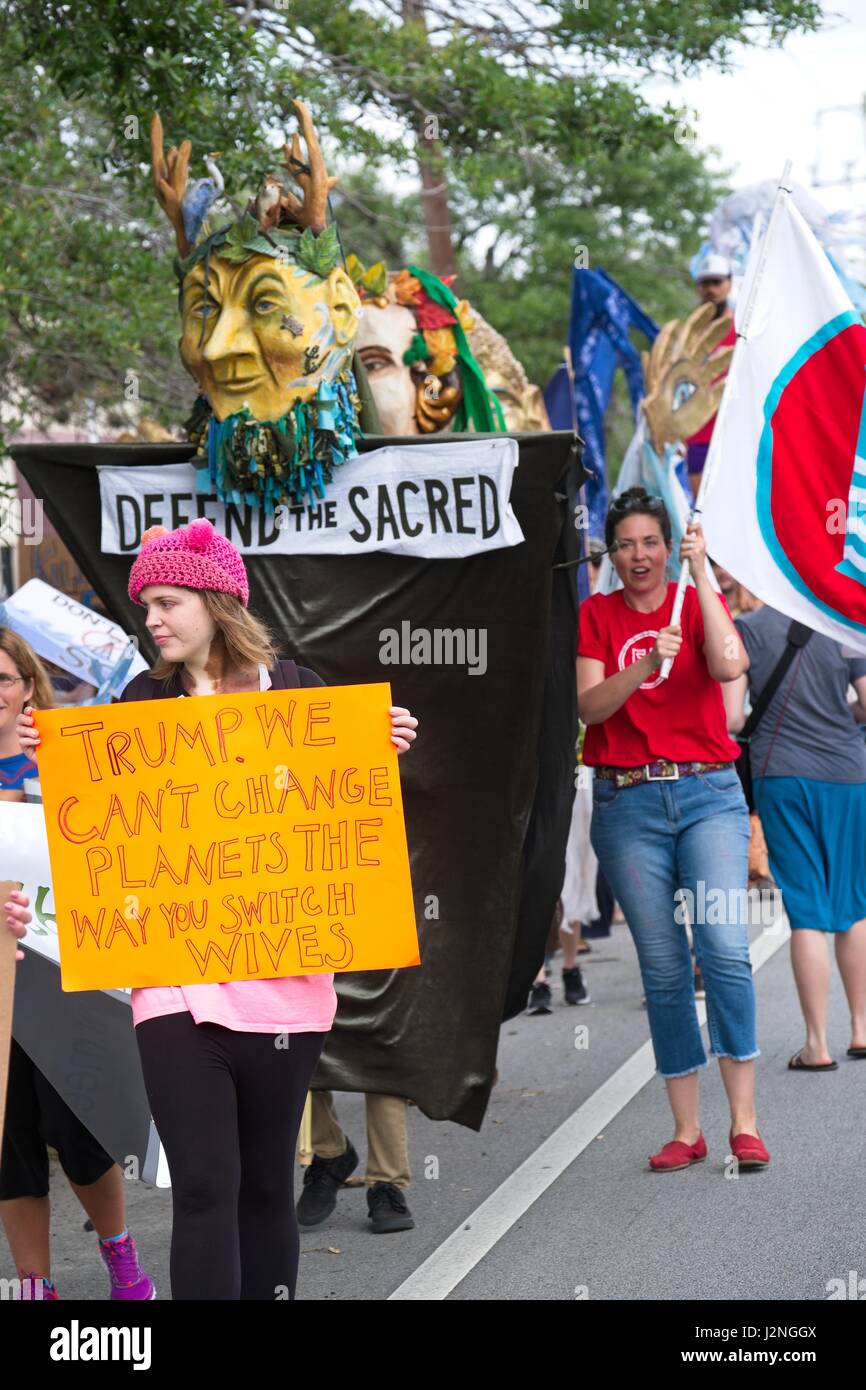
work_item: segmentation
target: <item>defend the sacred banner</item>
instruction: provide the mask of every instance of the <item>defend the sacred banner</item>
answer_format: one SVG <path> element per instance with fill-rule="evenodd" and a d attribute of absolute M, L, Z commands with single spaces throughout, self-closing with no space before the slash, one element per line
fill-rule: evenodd
<path fill-rule="evenodd" d="M 352 459 L 340 466 L 324 497 L 293 507 L 281 505 L 271 512 L 254 503 L 221 503 L 215 493 L 197 491 L 195 468 L 190 463 L 131 469 L 106 466 L 99 469 L 102 520 L 101 547 L 104 554 L 134 554 L 139 549 L 143 532 L 156 523 L 171 529 L 203 515 L 245 555 L 356 554 L 378 550 L 423 558 L 455 558 L 520 544 L 525 538 L 510 503 L 512 477 L 518 461 L 517 441 L 502 436 L 468 443 L 431 444 L 421 452 L 393 445 Z"/>

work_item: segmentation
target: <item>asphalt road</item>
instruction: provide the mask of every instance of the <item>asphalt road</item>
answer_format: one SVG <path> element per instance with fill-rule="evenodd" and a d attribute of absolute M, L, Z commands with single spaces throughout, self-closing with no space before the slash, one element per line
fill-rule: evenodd
<path fill-rule="evenodd" d="M 553 1015 L 517 1018 L 502 1028 L 497 1085 L 481 1133 L 428 1120 L 413 1107 L 408 1111 L 413 1183 L 407 1195 L 417 1224 L 411 1232 L 376 1237 L 369 1232 L 363 1188 L 346 1188 L 325 1225 L 302 1232 L 299 1300 L 457 1299 L 462 1300 L 825 1300 L 833 1279 L 866 1278 L 866 1125 L 866 1063 L 847 1060 L 847 1013 L 841 982 L 833 970 L 830 1045 L 841 1066 L 832 1074 L 789 1073 L 785 1063 L 802 1042 L 802 1026 L 783 931 L 750 930 L 760 958 L 777 947 L 756 972 L 759 1031 L 758 1093 L 760 1129 L 774 1159 L 769 1169 L 735 1174 L 727 1163 L 728 1119 L 716 1063 L 703 1074 L 703 1125 L 710 1151 L 707 1163 L 668 1175 L 646 1171 L 646 1158 L 672 1135 L 663 1082 L 652 1074 L 646 1047 L 648 1031 L 634 949 L 625 926 L 615 926 L 610 940 L 593 942 L 585 973 L 592 1002 L 567 1008 L 555 970 Z M 83 1231 L 84 1216 L 58 1169 L 52 1182 L 54 1272 L 61 1298 L 106 1299 L 108 1288 L 93 1236 Z M 128 1222 L 162 1299 L 169 1294 L 170 1193 L 128 1183 Z M 340 1095 L 338 1111 L 363 1160 L 365 1145 L 363 1097 Z M 14 1274 L 4 1245 L 0 1275 Z"/>

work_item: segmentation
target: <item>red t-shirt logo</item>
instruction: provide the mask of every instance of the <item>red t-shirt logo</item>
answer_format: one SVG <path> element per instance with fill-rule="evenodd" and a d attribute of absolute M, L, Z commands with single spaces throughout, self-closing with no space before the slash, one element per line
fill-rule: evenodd
<path fill-rule="evenodd" d="M 650 652 L 658 635 L 658 630 L 647 630 L 634 635 L 627 640 L 620 650 L 618 657 L 618 666 L 620 671 L 640 660 Z M 648 690 L 656 688 L 662 681 L 661 666 L 655 676 L 641 684 L 640 690 Z"/>

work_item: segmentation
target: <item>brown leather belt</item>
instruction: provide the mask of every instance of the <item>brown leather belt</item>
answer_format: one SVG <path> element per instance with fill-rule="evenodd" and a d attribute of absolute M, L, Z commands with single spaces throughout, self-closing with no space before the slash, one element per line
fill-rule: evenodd
<path fill-rule="evenodd" d="M 617 787 L 625 787 L 648 781 L 660 780 L 677 780 L 681 777 L 704 772 L 723 771 L 733 766 L 733 762 L 718 762 L 714 763 L 696 762 L 675 763 L 664 759 L 635 768 L 623 768 L 607 765 L 597 766 L 594 770 L 595 776 L 600 779 L 613 781 Z"/>

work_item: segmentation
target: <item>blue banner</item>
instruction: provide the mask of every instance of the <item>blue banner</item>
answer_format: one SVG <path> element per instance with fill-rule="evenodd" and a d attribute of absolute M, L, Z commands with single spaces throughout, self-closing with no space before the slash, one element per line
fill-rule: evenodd
<path fill-rule="evenodd" d="M 575 401 L 578 430 L 586 445 L 582 461 L 591 474 L 584 487 L 589 514 L 589 538 L 602 538 L 608 497 L 605 457 L 604 417 L 610 399 L 616 368 L 624 369 L 634 414 L 645 391 L 639 352 L 629 339 L 629 328 L 637 328 L 653 343 L 659 327 L 604 270 L 574 269 L 572 283 L 572 298 L 568 339 L 575 375 Z M 574 416 L 565 366 L 559 368 L 545 389 L 545 402 L 553 429 L 572 429 Z"/>

